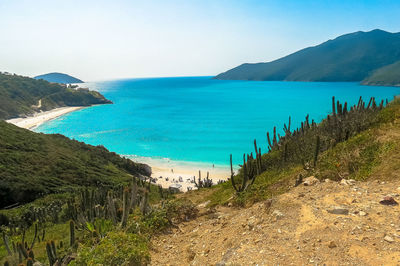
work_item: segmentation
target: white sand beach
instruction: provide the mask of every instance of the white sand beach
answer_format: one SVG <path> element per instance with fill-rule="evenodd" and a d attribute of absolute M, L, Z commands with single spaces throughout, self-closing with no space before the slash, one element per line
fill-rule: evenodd
<path fill-rule="evenodd" d="M 180 190 L 185 193 L 189 189 L 197 189 L 193 181 L 193 177 L 195 176 L 197 182 L 199 175 L 199 171 L 200 169 L 202 179 L 206 178 L 208 171 L 209 173 L 209 178 L 212 179 L 215 185 L 220 180 L 227 180 L 230 176 L 230 168 L 227 166 L 216 165 L 203 163 L 173 161 L 168 159 L 155 159 L 147 157 L 137 157 L 125 156 L 136 162 L 147 164 L 152 167 L 152 178 L 157 179 L 155 184 L 159 184 L 164 188 L 168 188 L 173 184 L 177 184 L 181 185 Z M 31 116 L 23 118 L 16 118 L 5 121 L 11 123 L 19 127 L 32 130 L 42 124 L 53 119 L 57 118 L 66 114 L 87 107 L 61 107 L 48 111 L 37 113 Z"/>
<path fill-rule="evenodd" d="M 28 117 L 22 118 L 17 118 L 6 120 L 6 122 L 13 124 L 19 127 L 32 130 L 33 129 L 46 122 L 54 119 L 64 115 L 71 112 L 81 109 L 86 107 L 81 107 L 77 106 L 79 107 L 63 107 L 57 108 L 47 111 L 33 114 L 33 115 Z"/>
<path fill-rule="evenodd" d="M 209 178 L 212 179 L 214 184 L 217 184 L 219 180 L 227 180 L 230 176 L 230 167 L 228 166 L 216 165 L 198 162 L 192 162 L 174 161 L 167 159 L 155 159 L 147 157 L 136 157 L 126 156 L 136 162 L 148 164 L 152 169 L 152 178 L 156 178 L 156 184 L 160 185 L 164 188 L 169 188 L 170 185 L 175 184 L 181 185 L 180 191 L 185 192 L 189 189 L 196 189 L 193 179 L 194 175 L 196 178 L 196 182 L 198 182 L 199 170 L 201 171 L 201 179 L 205 179 L 209 171 Z"/>
<path fill-rule="evenodd" d="M 193 177 L 196 177 L 196 182 L 198 182 L 199 170 L 201 170 L 201 178 L 204 179 L 207 175 L 207 170 L 209 173 L 209 178 L 212 179 L 215 185 L 220 180 L 227 180 L 228 177 L 230 177 L 230 173 L 221 169 L 204 168 L 202 169 L 181 167 L 177 166 L 174 168 L 164 168 L 154 165 L 150 165 L 152 168 L 152 177 L 157 179 L 156 184 L 160 184 L 163 188 L 167 188 L 173 184 L 179 184 L 183 187 L 179 188 L 182 192 L 186 192 L 188 188 L 191 189 L 197 189 L 193 181 Z"/>

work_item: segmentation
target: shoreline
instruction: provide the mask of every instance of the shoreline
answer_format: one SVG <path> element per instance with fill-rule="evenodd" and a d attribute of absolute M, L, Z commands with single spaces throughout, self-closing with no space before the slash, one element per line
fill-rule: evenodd
<path fill-rule="evenodd" d="M 213 182 L 214 186 L 220 180 L 227 180 L 230 176 L 230 166 L 226 165 L 215 165 L 211 163 L 200 162 L 180 161 L 171 160 L 167 158 L 162 158 L 158 159 L 150 157 L 146 157 L 130 155 L 119 155 L 130 159 L 135 162 L 147 164 L 152 168 L 152 173 L 151 177 L 156 180 L 155 185 L 160 185 L 164 188 L 168 188 L 173 184 L 177 184 L 181 185 L 180 190 L 182 192 L 187 192 L 188 188 L 193 190 L 197 189 L 193 181 L 193 177 L 195 177 L 197 182 L 199 175 L 199 171 L 201 171 L 202 180 L 206 178 L 208 171 L 209 177 Z M 67 114 L 91 106 L 76 106 L 72 107 L 60 107 L 47 111 L 35 113 L 33 115 L 26 117 L 21 117 L 7 120 L 5 121 L 24 129 L 33 130 L 42 124 L 60 117 Z"/>
<path fill-rule="evenodd" d="M 209 179 L 213 180 L 213 185 L 217 184 L 220 179 L 226 181 L 230 176 L 230 166 L 226 165 L 214 165 L 211 163 L 197 162 L 179 161 L 171 160 L 166 158 L 160 159 L 155 159 L 150 157 L 130 156 L 123 156 L 135 162 L 148 164 L 152 169 L 152 178 L 156 179 L 155 185 L 160 185 L 164 188 L 168 188 L 173 184 L 177 184 L 181 185 L 180 192 L 187 192 L 188 188 L 193 190 L 197 189 L 193 181 L 193 177 L 195 177 L 197 182 L 199 175 L 199 171 L 201 171 L 201 176 L 202 180 L 206 178 L 208 171 L 209 173 Z"/>
<path fill-rule="evenodd" d="M 72 107 L 61 107 L 57 108 L 47 111 L 34 113 L 32 116 L 15 118 L 7 120 L 5 122 L 10 123 L 22 128 L 30 130 L 32 130 L 44 123 L 60 117 L 74 111 L 80 110 L 90 106 L 74 106 Z"/>

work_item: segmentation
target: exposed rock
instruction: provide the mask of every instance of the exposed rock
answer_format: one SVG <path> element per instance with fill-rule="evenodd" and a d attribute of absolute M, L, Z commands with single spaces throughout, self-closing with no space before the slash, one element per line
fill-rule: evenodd
<path fill-rule="evenodd" d="M 362 211 L 360 211 L 359 214 L 361 216 L 365 216 L 368 214 L 366 212 Z"/>
<path fill-rule="evenodd" d="M 340 182 L 341 185 L 348 185 L 352 186 L 350 185 L 355 185 L 356 183 L 357 182 L 353 179 L 342 179 Z"/>
<path fill-rule="evenodd" d="M 278 210 L 274 210 L 272 214 L 273 215 L 278 219 L 284 217 L 284 214 Z"/>
<path fill-rule="evenodd" d="M 198 205 L 197 207 L 200 208 L 205 208 L 210 202 L 210 200 L 207 201 Z"/>
<path fill-rule="evenodd" d="M 264 202 L 264 207 L 265 209 L 269 209 L 271 207 L 272 203 L 272 199 L 269 199 Z"/>
<path fill-rule="evenodd" d="M 328 213 L 335 214 L 344 215 L 348 215 L 349 211 L 348 209 L 341 207 L 335 207 L 331 209 L 328 209 L 327 211 Z"/>
<path fill-rule="evenodd" d="M 390 243 L 394 242 L 394 239 L 391 237 L 387 235 L 384 237 L 384 240 Z"/>
<path fill-rule="evenodd" d="M 337 246 L 335 242 L 334 241 L 330 241 L 329 245 L 327 246 L 330 248 L 336 248 Z"/>
<path fill-rule="evenodd" d="M 385 196 L 380 202 L 380 204 L 385 205 L 398 205 L 398 204 L 394 199 L 393 197 L 389 196 Z"/>
<path fill-rule="evenodd" d="M 313 176 L 312 176 L 305 178 L 303 184 L 306 186 L 312 186 L 319 183 L 319 180 Z"/>

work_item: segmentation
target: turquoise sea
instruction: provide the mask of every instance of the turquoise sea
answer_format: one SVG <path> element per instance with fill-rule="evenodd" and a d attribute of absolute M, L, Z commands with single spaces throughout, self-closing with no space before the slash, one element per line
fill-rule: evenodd
<path fill-rule="evenodd" d="M 229 165 L 229 155 L 233 153 L 234 161 L 238 164 L 243 153 L 253 151 L 253 140 L 256 138 L 263 151 L 267 151 L 266 131 L 271 131 L 275 125 L 281 132 L 284 123 L 292 116 L 292 126 L 298 126 L 307 114 L 318 122 L 331 111 L 331 97 L 335 96 L 339 100 L 355 104 L 361 95 L 365 100 L 373 96 L 379 99 L 391 99 L 400 92 L 400 88 L 392 87 L 378 87 L 362 86 L 356 83 L 283 82 L 225 81 L 211 79 L 211 77 L 172 77 L 170 78 L 152 78 L 132 79 L 87 83 L 81 86 L 99 91 L 115 103 L 111 105 L 99 105 L 77 111 L 41 125 L 34 131 L 48 133 L 60 133 L 83 142 L 95 145 L 102 145 L 114 152 L 133 157 L 151 157 L 156 159 L 220 165 Z"/>

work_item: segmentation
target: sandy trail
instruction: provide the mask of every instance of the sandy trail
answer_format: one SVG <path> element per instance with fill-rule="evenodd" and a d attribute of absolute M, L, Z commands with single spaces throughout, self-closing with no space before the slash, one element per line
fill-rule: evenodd
<path fill-rule="evenodd" d="M 152 242 L 151 265 L 347 265 L 400 265 L 400 206 L 386 206 L 379 203 L 383 196 L 391 195 L 400 203 L 400 181 L 382 182 L 370 181 L 368 182 L 357 182 L 353 185 L 343 185 L 336 182 L 320 183 L 311 187 L 302 185 L 269 201 L 257 203 L 250 208 L 242 209 L 223 207 L 207 210 L 202 203 L 198 206 L 200 213 L 197 219 L 181 223 L 169 231 L 154 238 Z M 327 211 L 338 207 L 348 210 L 348 214 L 332 214 Z"/>

